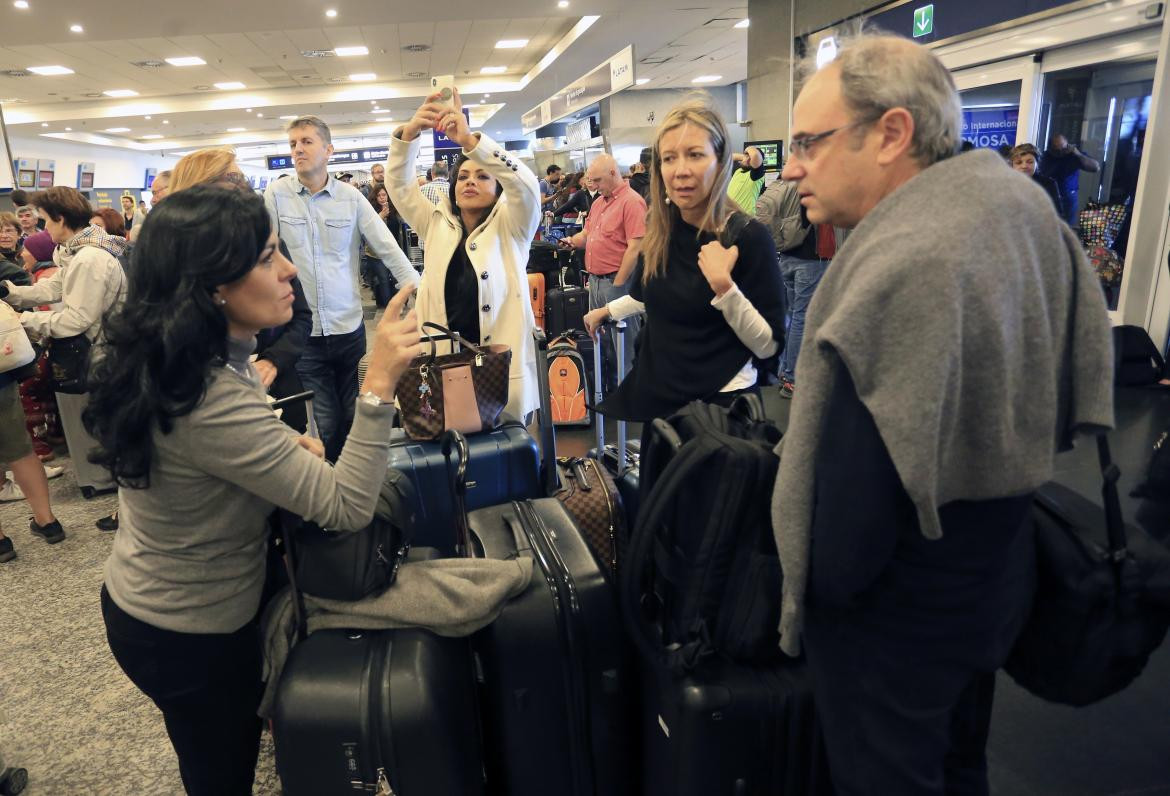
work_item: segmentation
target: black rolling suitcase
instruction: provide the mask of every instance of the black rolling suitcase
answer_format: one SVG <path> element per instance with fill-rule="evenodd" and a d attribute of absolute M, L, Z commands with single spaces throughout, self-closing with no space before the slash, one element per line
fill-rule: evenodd
<path fill-rule="evenodd" d="M 631 698 L 632 682 L 615 589 L 562 503 L 552 497 L 512 502 L 471 512 L 460 532 L 470 556 L 496 558 L 532 557 L 536 570 L 529 589 L 507 605 L 497 620 L 472 638 L 481 675 L 485 765 L 491 793 L 509 796 L 560 794 L 567 796 L 633 796 L 637 786 L 637 744 Z M 462 502 L 461 465 L 453 468 L 453 491 L 457 505 Z M 460 435 L 453 432 L 446 440 L 464 462 Z"/>
<path fill-rule="evenodd" d="M 616 420 L 616 443 L 605 443 L 604 419 L 598 412 L 597 445 L 589 453 L 589 457 L 597 459 L 615 480 L 625 511 L 627 528 L 634 528 L 640 503 L 640 441 L 627 439 L 627 424 L 625 420 Z M 624 372 L 625 351 L 623 337 L 627 332 L 627 327 L 623 320 L 611 324 L 617 337 L 616 358 L 618 373 Z M 599 405 L 604 398 L 600 379 L 594 379 L 594 405 Z M 594 372 L 600 374 L 602 366 L 600 351 L 595 342 Z"/>
<path fill-rule="evenodd" d="M 589 297 L 587 288 L 567 285 L 561 280 L 558 272 L 559 286 L 546 290 L 545 332 L 551 339 L 574 329 L 585 329 L 584 318 L 589 309 Z"/>

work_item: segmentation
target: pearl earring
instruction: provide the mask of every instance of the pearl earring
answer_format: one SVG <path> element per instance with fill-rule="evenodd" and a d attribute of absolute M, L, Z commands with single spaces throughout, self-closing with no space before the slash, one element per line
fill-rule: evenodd
<path fill-rule="evenodd" d="M 222 305 L 226 305 L 227 303 L 226 299 L 222 298 L 219 299 L 219 304 Z"/>

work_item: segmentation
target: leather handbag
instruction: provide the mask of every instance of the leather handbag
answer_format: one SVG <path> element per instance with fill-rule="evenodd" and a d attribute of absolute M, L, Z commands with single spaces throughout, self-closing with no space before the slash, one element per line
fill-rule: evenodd
<path fill-rule="evenodd" d="M 1097 437 L 1098 453 L 1103 479 L 1104 510 L 1082 496 L 1058 484 L 1047 484 L 1037 492 L 1033 513 L 1036 534 L 1037 590 L 1032 612 L 1003 668 L 1024 689 L 1048 701 L 1075 706 L 1090 705 L 1124 689 L 1140 675 L 1152 653 L 1160 646 L 1170 626 L 1170 552 L 1138 527 L 1123 522 L 1117 486 L 1120 472 L 1111 459 L 1104 435 Z"/>
<path fill-rule="evenodd" d="M 30 366 L 35 370 L 36 352 L 20 321 L 20 315 L 8 303 L 0 302 L 0 373 L 5 373 L 17 380 L 22 380 L 34 374 Z"/>
<path fill-rule="evenodd" d="M 430 352 L 415 359 L 401 378 L 397 393 L 403 427 L 409 437 L 415 440 L 437 440 L 444 431 L 454 429 L 467 435 L 494 428 L 508 400 L 511 349 L 506 345 L 475 346 L 458 334 L 438 324 L 427 322 L 422 327 L 440 332 L 439 336 L 429 335 Z M 461 347 L 454 353 L 437 355 L 436 340 L 444 337 L 449 338 Z"/>
<path fill-rule="evenodd" d="M 53 386 L 56 392 L 71 394 L 84 394 L 87 390 L 87 385 L 92 344 L 86 334 L 82 334 L 61 338 L 53 338 L 48 347 Z"/>
<path fill-rule="evenodd" d="M 616 483 L 606 468 L 593 458 L 562 457 L 556 460 L 561 486 L 554 495 L 565 507 L 576 523 L 600 563 L 612 573 L 616 573 L 628 536 L 625 511 Z"/>

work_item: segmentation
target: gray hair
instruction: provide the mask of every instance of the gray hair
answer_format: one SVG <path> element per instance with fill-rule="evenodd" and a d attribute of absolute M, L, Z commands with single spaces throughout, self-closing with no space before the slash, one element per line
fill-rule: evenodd
<path fill-rule="evenodd" d="M 439 159 L 434 162 L 432 169 L 432 174 L 434 179 L 447 178 L 449 170 L 448 163 L 445 159 Z"/>
<path fill-rule="evenodd" d="M 833 63 L 840 71 L 841 92 L 846 106 L 858 120 L 876 120 L 892 108 L 905 108 L 915 121 L 910 153 L 924 168 L 958 153 L 960 143 L 961 103 L 951 74 L 931 51 L 906 39 L 874 31 L 865 32 L 839 43 L 838 53 Z M 801 73 L 807 77 L 816 72 L 815 53 L 802 64 Z"/>
<path fill-rule="evenodd" d="M 290 122 L 285 128 L 287 133 L 299 128 L 309 126 L 313 127 L 321 137 L 325 145 L 332 146 L 331 133 L 329 127 L 323 120 L 316 116 L 307 115 L 298 117 Z"/>

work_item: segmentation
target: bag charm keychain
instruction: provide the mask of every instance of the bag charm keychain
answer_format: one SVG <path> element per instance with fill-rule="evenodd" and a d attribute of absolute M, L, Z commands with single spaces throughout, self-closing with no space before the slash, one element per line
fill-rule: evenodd
<path fill-rule="evenodd" d="M 435 416 L 436 411 L 431 405 L 430 400 L 431 388 L 429 382 L 429 369 L 427 365 L 420 366 L 420 383 L 418 388 L 421 403 L 420 408 L 420 413 L 424 416 L 429 418 Z"/>

